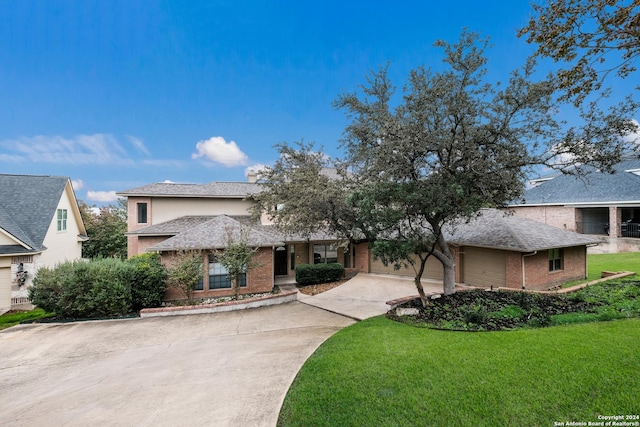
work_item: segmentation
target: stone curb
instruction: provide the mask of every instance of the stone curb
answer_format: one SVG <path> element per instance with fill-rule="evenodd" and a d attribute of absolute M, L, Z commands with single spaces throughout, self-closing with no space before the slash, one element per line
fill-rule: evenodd
<path fill-rule="evenodd" d="M 140 312 L 140 318 L 154 317 L 184 315 L 199 314 L 223 312 L 268 306 L 291 302 L 297 300 L 297 290 L 293 291 L 284 291 L 279 294 L 245 301 L 229 301 L 220 303 L 185 306 L 154 308 L 142 309 Z"/>

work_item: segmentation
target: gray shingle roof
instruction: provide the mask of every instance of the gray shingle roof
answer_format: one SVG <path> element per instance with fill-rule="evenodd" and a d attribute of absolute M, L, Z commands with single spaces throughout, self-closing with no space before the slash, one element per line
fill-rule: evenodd
<path fill-rule="evenodd" d="M 486 209 L 481 212 L 481 216 L 465 224 L 458 225 L 448 238 L 448 242 L 464 246 L 472 246 L 506 250 L 520 252 L 530 252 L 558 248 L 596 244 L 600 241 L 589 236 L 580 234 L 509 214 L 495 209 Z"/>
<path fill-rule="evenodd" d="M 255 194 L 261 192 L 261 184 L 245 182 L 211 182 L 204 184 L 187 184 L 165 183 L 154 183 L 119 192 L 118 195 L 125 197 L 130 196 L 180 197 L 199 197 L 222 198 L 243 198 L 251 194 Z"/>
<path fill-rule="evenodd" d="M 626 160 L 615 166 L 615 174 L 601 173 L 592 167 L 580 166 L 583 170 L 591 172 L 582 179 L 571 175 L 560 175 L 526 191 L 522 200 L 514 202 L 513 205 L 569 204 L 582 203 L 633 202 L 640 201 L 640 176 L 626 171 L 640 169 L 640 160 Z"/>
<path fill-rule="evenodd" d="M 125 233 L 129 235 L 175 235 L 188 230 L 208 221 L 216 217 L 213 215 L 206 216 L 185 216 L 161 223 L 152 225 L 133 231 Z"/>
<path fill-rule="evenodd" d="M 222 249 L 227 245 L 229 232 L 234 236 L 239 236 L 240 231 L 243 227 L 247 231 L 248 245 L 255 247 L 262 247 L 279 246 L 284 244 L 283 239 L 278 238 L 277 234 L 269 231 L 267 227 L 253 224 L 249 218 L 245 219 L 240 219 L 234 218 L 224 215 L 220 215 L 213 218 L 194 227 L 182 232 L 147 249 L 149 251 L 199 250 L 212 249 Z"/>
<path fill-rule="evenodd" d="M 10 234 L 35 250 L 44 250 L 43 242 L 50 224 L 56 212 L 57 207 L 68 180 L 68 177 L 53 176 L 16 175 L 0 174 L 0 227 Z"/>

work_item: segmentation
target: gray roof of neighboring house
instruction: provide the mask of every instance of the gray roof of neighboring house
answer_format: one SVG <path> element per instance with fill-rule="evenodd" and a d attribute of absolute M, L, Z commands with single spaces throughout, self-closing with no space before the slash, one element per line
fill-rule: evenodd
<path fill-rule="evenodd" d="M 284 243 L 276 233 L 271 232 L 269 227 L 256 224 L 251 224 L 252 221 L 248 218 L 244 220 L 223 215 L 219 215 L 194 227 L 182 232 L 147 249 L 149 251 L 199 250 L 210 249 L 222 249 L 227 245 L 229 233 L 233 236 L 239 236 L 240 230 L 246 230 L 247 234 L 248 244 L 254 247 L 266 247 L 283 245 Z"/>
<path fill-rule="evenodd" d="M 589 236 L 558 228 L 493 209 L 483 209 L 480 216 L 467 223 L 458 225 L 450 235 L 448 241 L 457 245 L 481 247 L 521 252 L 530 252 L 555 248 L 590 245 L 599 243 L 599 240 Z"/>
<path fill-rule="evenodd" d="M 68 177 L 54 176 L 14 175 L 0 174 L 0 228 L 28 246 L 34 251 L 38 251 L 46 249 L 43 244 L 47 231 L 56 212 L 57 207 L 68 181 Z M 14 253 L 11 248 L 4 248 L 10 252 L 0 250 L 4 253 Z"/>
<path fill-rule="evenodd" d="M 640 174 L 640 160 L 625 160 L 615 166 L 613 174 L 603 173 L 591 167 L 579 166 L 582 170 L 590 172 L 582 178 L 571 175 L 560 175 L 543 182 L 537 186 L 526 191 L 522 200 L 516 201 L 511 205 L 533 205 L 595 203 L 618 202 L 631 202 L 640 201 L 640 177 L 629 170 Z"/>
<path fill-rule="evenodd" d="M 116 193 L 124 197 L 133 196 L 175 197 L 198 197 L 221 198 L 244 198 L 249 195 L 258 193 L 262 190 L 260 184 L 245 182 L 212 182 L 204 184 L 188 184 L 166 183 L 154 183 Z"/>

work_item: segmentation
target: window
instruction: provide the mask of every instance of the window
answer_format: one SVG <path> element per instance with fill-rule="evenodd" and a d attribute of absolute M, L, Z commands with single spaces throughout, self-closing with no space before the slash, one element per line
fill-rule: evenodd
<path fill-rule="evenodd" d="M 290 244 L 290 265 L 291 270 L 295 270 L 295 244 Z"/>
<path fill-rule="evenodd" d="M 66 231 L 67 229 L 67 209 L 58 209 L 57 212 L 57 231 Z"/>
<path fill-rule="evenodd" d="M 148 220 L 147 217 L 147 203 L 137 203 L 137 219 L 139 224 L 146 224 Z"/>
<path fill-rule="evenodd" d="M 313 244 L 314 252 L 314 264 L 325 263 L 333 263 L 337 262 L 337 249 L 334 245 L 322 244 Z"/>
<path fill-rule="evenodd" d="M 548 252 L 549 264 L 549 270 L 550 272 L 554 271 L 558 271 L 563 269 L 563 250 L 558 248 L 554 249 L 550 249 Z"/>
<path fill-rule="evenodd" d="M 215 255 L 209 255 L 209 266 L 208 270 L 209 274 L 209 290 L 231 288 L 231 281 L 228 276 L 228 272 L 226 268 L 221 264 L 217 262 Z M 239 278 L 239 287 L 246 287 L 246 273 L 242 273 Z"/>

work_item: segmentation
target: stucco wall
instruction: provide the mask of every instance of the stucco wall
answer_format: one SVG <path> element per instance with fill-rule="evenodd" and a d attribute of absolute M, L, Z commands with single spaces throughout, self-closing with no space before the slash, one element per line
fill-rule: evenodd
<path fill-rule="evenodd" d="M 188 215 L 219 215 L 223 214 L 230 215 L 249 215 L 249 209 L 254 203 L 254 202 L 237 199 L 227 199 L 217 198 L 213 199 L 167 198 L 153 198 L 151 202 L 151 206 L 153 213 L 151 217 L 151 224 L 157 224 Z"/>
<path fill-rule="evenodd" d="M 57 231 L 57 210 L 53 214 L 43 245 L 48 248 L 42 254 L 39 261 L 42 266 L 53 266 L 59 263 L 69 260 L 75 260 L 81 258 L 82 252 L 82 244 L 78 240 L 78 236 L 81 232 L 79 224 L 79 218 L 74 215 L 74 211 L 77 207 L 75 200 L 69 193 L 69 189 L 65 189 L 56 209 L 67 209 L 67 229 L 64 231 Z"/>

